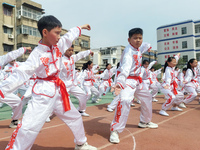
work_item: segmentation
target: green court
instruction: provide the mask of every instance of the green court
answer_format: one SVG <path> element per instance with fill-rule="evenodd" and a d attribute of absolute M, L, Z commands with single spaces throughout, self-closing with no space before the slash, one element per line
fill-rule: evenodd
<path fill-rule="evenodd" d="M 104 96 L 102 96 L 102 99 L 98 102 L 100 103 L 93 103 L 92 104 L 91 99 L 87 102 L 87 107 L 97 105 L 108 103 L 109 103 L 113 100 L 113 96 L 111 92 L 109 92 Z M 12 110 L 11 107 L 7 106 L 9 105 L 4 104 L 2 108 L 0 108 L 0 120 L 12 119 L 11 118 L 11 114 Z M 78 107 L 79 103 L 78 98 L 77 100 L 74 96 L 70 96 L 72 102 L 76 108 Z M 24 107 L 23 109 L 23 113 L 25 111 L 26 107 Z"/>

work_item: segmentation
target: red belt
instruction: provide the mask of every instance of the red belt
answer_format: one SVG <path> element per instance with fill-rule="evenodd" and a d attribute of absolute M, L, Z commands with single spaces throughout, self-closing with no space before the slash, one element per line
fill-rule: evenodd
<path fill-rule="evenodd" d="M 153 83 L 151 79 L 152 78 L 148 78 L 150 82 L 150 84 L 154 84 Z"/>
<path fill-rule="evenodd" d="M 37 77 L 37 79 L 46 81 L 50 81 L 53 80 L 56 84 L 56 85 L 60 87 L 61 97 L 62 95 L 63 104 L 65 112 L 71 110 L 69 99 L 69 95 L 66 89 L 66 87 L 64 83 L 59 77 L 53 76 L 48 76 L 47 78 L 43 78 Z"/>
<path fill-rule="evenodd" d="M 85 79 L 85 81 L 91 81 L 92 82 L 92 86 L 94 81 L 95 83 L 95 80 L 93 79 Z"/>
<path fill-rule="evenodd" d="M 130 79 L 139 80 L 140 83 L 142 83 L 142 78 L 139 76 L 128 76 L 127 79 Z"/>
<path fill-rule="evenodd" d="M 109 79 L 103 79 L 104 81 L 108 81 L 110 87 L 112 82 L 111 78 Z"/>
<path fill-rule="evenodd" d="M 193 79 L 192 78 L 191 82 L 195 82 L 196 84 L 197 81 Z"/>
<path fill-rule="evenodd" d="M 170 84 L 173 85 L 173 91 L 176 96 L 178 94 L 176 89 L 178 88 L 178 85 L 174 79 L 173 83 Z"/>

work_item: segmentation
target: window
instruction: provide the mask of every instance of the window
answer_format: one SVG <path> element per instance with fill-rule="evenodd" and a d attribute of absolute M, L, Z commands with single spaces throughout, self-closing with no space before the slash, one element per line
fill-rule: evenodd
<path fill-rule="evenodd" d="M 195 25 L 195 33 L 200 33 L 200 23 L 199 25 Z"/>
<path fill-rule="evenodd" d="M 83 47 L 88 48 L 89 48 L 89 42 L 84 40 L 82 40 L 83 44 Z"/>
<path fill-rule="evenodd" d="M 4 15 L 11 16 L 12 14 L 12 8 L 9 8 L 4 6 L 3 8 L 4 14 Z"/>
<path fill-rule="evenodd" d="M 183 55 L 183 60 L 184 62 L 188 62 L 188 55 Z"/>
<path fill-rule="evenodd" d="M 187 34 L 187 28 L 186 27 L 182 27 L 181 30 L 182 35 L 183 34 Z"/>
<path fill-rule="evenodd" d="M 117 63 L 116 62 L 116 59 L 114 57 L 113 59 L 113 64 Z"/>
<path fill-rule="evenodd" d="M 183 41 L 182 44 L 182 48 L 187 48 L 187 41 Z"/>
<path fill-rule="evenodd" d="M 107 49 L 106 52 L 106 54 L 111 54 L 110 51 L 110 49 Z"/>
<path fill-rule="evenodd" d="M 108 64 L 108 59 L 103 59 L 103 64 Z"/>
<path fill-rule="evenodd" d="M 105 50 L 100 50 L 101 54 L 101 55 L 105 55 Z"/>
<path fill-rule="evenodd" d="M 23 6 L 22 8 L 22 16 L 35 20 L 39 20 L 41 17 L 42 13 L 33 9 Z M 18 15 L 20 15 L 21 13 L 21 9 L 18 9 Z"/>
<path fill-rule="evenodd" d="M 75 45 L 79 45 L 79 39 L 76 39 L 75 41 Z"/>
<path fill-rule="evenodd" d="M 5 26 L 3 27 L 4 33 L 8 34 L 12 34 L 13 29 L 11 28 L 9 28 Z"/>
<path fill-rule="evenodd" d="M 20 25 L 22 26 L 18 26 L 17 29 L 17 34 L 26 34 L 38 37 L 40 37 L 40 34 L 37 28 L 29 27 L 30 26 Z"/>
<path fill-rule="evenodd" d="M 11 45 L 3 44 L 3 47 L 5 52 L 9 52 L 13 50 L 13 45 Z"/>
<path fill-rule="evenodd" d="M 196 42 L 196 47 L 200 47 L 200 39 L 197 39 Z"/>

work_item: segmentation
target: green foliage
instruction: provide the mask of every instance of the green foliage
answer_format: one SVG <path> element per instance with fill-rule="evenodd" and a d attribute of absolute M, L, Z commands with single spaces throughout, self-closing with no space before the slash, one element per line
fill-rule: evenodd
<path fill-rule="evenodd" d="M 187 62 L 182 59 L 184 58 L 180 58 L 178 62 L 177 66 L 179 69 L 183 69 L 187 64 Z"/>
<path fill-rule="evenodd" d="M 156 69 L 155 70 L 161 69 L 160 68 L 162 67 L 161 64 L 157 63 L 152 66 Z"/>

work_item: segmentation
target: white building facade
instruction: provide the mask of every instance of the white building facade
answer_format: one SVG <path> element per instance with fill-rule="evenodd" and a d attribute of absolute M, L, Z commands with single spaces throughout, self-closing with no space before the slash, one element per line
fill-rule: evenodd
<path fill-rule="evenodd" d="M 123 46 L 114 46 L 110 47 L 106 47 L 94 49 L 91 50 L 94 52 L 94 55 L 92 59 L 94 65 L 95 64 L 96 64 L 100 66 L 100 68 L 104 69 L 106 64 L 108 63 L 112 65 L 112 66 L 116 66 L 119 61 L 120 61 L 121 55 L 123 51 L 126 48 Z"/>
<path fill-rule="evenodd" d="M 186 21 L 185 21 L 177 23 L 161 26 L 157 28 L 157 42 L 158 58 L 158 62 L 162 65 L 164 65 L 165 61 L 171 56 L 175 56 L 177 53 L 181 53 L 181 56 L 185 62 L 189 61 L 192 58 L 196 58 L 199 62 L 200 58 L 200 20 L 196 21 L 190 20 Z"/>

